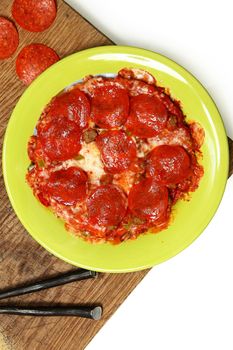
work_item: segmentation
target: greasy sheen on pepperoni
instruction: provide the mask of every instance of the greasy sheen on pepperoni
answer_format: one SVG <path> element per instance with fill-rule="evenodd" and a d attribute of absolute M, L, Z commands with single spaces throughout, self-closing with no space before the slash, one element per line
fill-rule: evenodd
<path fill-rule="evenodd" d="M 152 137 L 156 136 L 159 133 L 166 127 L 167 119 L 168 116 L 166 108 L 160 100 L 156 96 L 152 96 L 144 94 L 131 97 L 130 102 L 130 113 L 125 126 L 133 135 L 138 136 L 143 138 Z"/>
<path fill-rule="evenodd" d="M 37 44 L 31 44 L 27 46 L 22 49 L 17 57 L 16 62 L 16 72 L 19 78 L 25 85 L 29 85 L 32 81 L 50 66 L 58 61 L 59 57 L 54 50 L 49 47 L 45 45 L 35 43 Z"/>
<path fill-rule="evenodd" d="M 136 145 L 132 138 L 125 133 L 124 131 L 120 130 L 110 130 L 112 131 L 107 131 L 101 134 L 97 137 L 96 142 L 101 154 L 101 158 L 103 162 L 106 171 L 113 174 L 120 173 L 130 168 L 130 166 L 134 164 L 136 160 Z"/>
<path fill-rule="evenodd" d="M 90 114 L 90 104 L 88 99 L 84 93 L 77 88 L 75 88 L 69 91 L 64 92 L 54 97 L 50 103 L 46 108 L 50 116 L 56 118 L 59 116 L 64 116 L 73 121 L 77 123 L 81 130 L 87 127 Z"/>
<path fill-rule="evenodd" d="M 139 218 L 153 223 L 161 223 L 167 219 L 168 201 L 168 191 L 166 187 L 160 185 L 152 178 L 147 178 L 134 185 L 131 190 L 128 198 L 129 208 L 134 215 Z"/>
<path fill-rule="evenodd" d="M 55 171 L 51 173 L 44 187 L 44 190 L 47 194 L 49 198 L 54 200 L 59 203 L 65 205 L 74 205 L 78 202 L 82 201 L 86 198 L 87 192 L 87 182 L 88 178 L 86 173 L 80 168 L 76 167 L 69 167 L 68 169 L 64 169 Z"/>
<path fill-rule="evenodd" d="M 153 177 L 159 183 L 165 185 L 170 185 L 179 183 L 190 175 L 190 164 L 191 166 L 190 158 L 188 154 L 183 147 L 176 145 L 163 145 L 156 147 L 147 155 L 146 160 L 146 170 L 147 176 Z"/>
<path fill-rule="evenodd" d="M 55 0 L 14 0 L 12 7 L 12 14 L 16 22 L 23 28 L 31 32 L 40 32 L 46 30 L 53 22 L 56 16 L 56 5 Z"/>
<path fill-rule="evenodd" d="M 107 185 L 101 185 L 91 192 L 87 200 L 87 206 L 89 222 L 92 224 L 97 225 L 108 227 L 109 226 L 115 226 L 119 224 L 122 220 L 126 213 L 127 203 L 126 198 L 122 190 L 118 187 L 114 185 L 109 184 Z"/>
<path fill-rule="evenodd" d="M 110 85 L 106 84 L 105 86 L 99 86 L 94 89 L 93 95 L 91 99 L 91 118 L 100 128 L 109 129 L 121 126 L 125 123 L 128 116 L 129 108 L 129 99 L 127 91 L 124 89 L 115 85 Z"/>
<path fill-rule="evenodd" d="M 67 119 L 66 117 L 59 117 L 55 120 L 50 120 L 46 123 L 39 125 L 37 129 L 38 133 L 38 137 L 40 141 L 44 151 L 48 158 L 52 161 L 61 161 L 66 160 L 72 158 L 78 154 L 81 148 L 80 139 L 81 137 L 80 130 L 76 123 Z"/>
<path fill-rule="evenodd" d="M 17 30 L 15 26 L 12 22 L 7 19 L 3 17 L 0 17 L 0 59 L 5 59 L 10 57 L 16 50 L 18 46 L 19 42 L 19 36 Z"/>

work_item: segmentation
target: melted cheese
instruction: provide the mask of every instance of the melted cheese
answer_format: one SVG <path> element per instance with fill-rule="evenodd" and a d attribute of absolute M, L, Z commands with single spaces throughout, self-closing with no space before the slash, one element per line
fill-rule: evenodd
<path fill-rule="evenodd" d="M 143 157 L 148 153 L 154 148 L 161 145 L 178 145 L 182 146 L 188 151 L 192 150 L 192 141 L 190 137 L 190 136 L 185 129 L 181 128 L 180 128 L 173 131 L 166 130 L 162 133 L 157 136 L 152 138 L 148 138 L 146 142 L 144 141 L 137 140 L 137 156 L 139 157 Z"/>
<path fill-rule="evenodd" d="M 82 148 L 79 154 L 85 158 L 81 159 L 70 159 L 65 161 L 60 165 L 54 167 L 54 171 L 56 171 L 62 169 L 66 169 L 73 166 L 79 167 L 83 169 L 83 170 L 87 172 L 90 182 L 93 184 L 99 185 L 101 176 L 105 174 L 104 167 L 100 157 L 100 153 L 98 148 L 97 147 L 95 142 L 92 142 L 87 144 L 83 142 Z"/>
<path fill-rule="evenodd" d="M 98 148 L 97 147 L 95 142 L 90 142 L 92 143 L 86 144 L 84 143 L 80 152 L 80 154 L 85 158 L 80 160 L 76 161 L 81 168 L 88 173 L 91 183 L 98 184 L 101 177 L 101 176 L 105 174 L 104 167 L 100 157 L 100 153 Z"/>
<path fill-rule="evenodd" d="M 130 190 L 132 187 L 134 183 L 135 179 L 135 173 L 129 170 L 119 174 L 115 174 L 113 180 L 113 184 L 114 184 L 120 187 L 128 194 L 129 194 Z"/>

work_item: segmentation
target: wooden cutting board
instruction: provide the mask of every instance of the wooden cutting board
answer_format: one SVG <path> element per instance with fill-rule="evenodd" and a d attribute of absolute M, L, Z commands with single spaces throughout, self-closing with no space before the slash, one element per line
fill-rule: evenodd
<path fill-rule="evenodd" d="M 37 305 L 50 306 L 82 304 L 87 303 L 102 304 L 104 309 L 104 317 L 99 321 L 95 321 L 77 318 L 60 317 L 44 318 L 9 316 L 0 316 L 0 349 L 23 350 L 83 350 L 93 337 L 143 278 L 149 270 L 126 274 L 101 274 L 97 280 L 89 280 L 70 284 L 28 295 L 1 302 L 1 306 L 7 303 L 18 305 Z M 0 236 L 0 289 L 44 278 L 75 269 L 66 263 L 51 255 L 35 242 L 22 226 L 12 209 L 5 190 L 3 179 L 1 173 L 0 184 L 0 203 L 1 207 L 0 224 L 1 229 Z M 20 44 L 18 51 L 25 45 L 34 42 L 41 42 L 54 48 L 61 57 L 87 48 L 104 45 L 113 44 L 111 41 L 62 1 L 58 1 L 58 14 L 54 25 L 43 33 L 29 33 L 19 28 Z M 1 119 L 0 128 L 1 147 L 3 140 L 4 133 L 12 110 L 25 88 L 17 78 L 14 66 L 17 53 L 12 58 L 0 62 L 0 115 Z M 0 15 L 11 17 L 10 8 L 12 2 L 7 0 L 0 0 Z M 230 152 L 233 160 L 233 142 L 229 139 Z M 233 165 L 231 160 L 231 174 L 233 169 Z"/>

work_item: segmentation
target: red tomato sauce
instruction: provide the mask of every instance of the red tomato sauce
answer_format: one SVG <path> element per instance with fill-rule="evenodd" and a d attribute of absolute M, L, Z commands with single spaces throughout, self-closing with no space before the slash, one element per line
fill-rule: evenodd
<path fill-rule="evenodd" d="M 157 233 L 171 225 L 174 204 L 179 200 L 191 200 L 191 193 L 196 190 L 205 171 L 200 163 L 202 158 L 201 147 L 204 141 L 204 131 L 198 123 L 188 123 L 181 107 L 181 103 L 172 98 L 167 88 L 158 86 L 155 78 L 149 73 L 139 69 L 123 68 L 115 78 L 96 77 L 88 76 L 81 82 L 54 97 L 44 109 L 36 126 L 36 131 L 28 143 L 28 156 L 32 163 L 27 172 L 26 179 L 34 194 L 40 202 L 65 222 L 65 228 L 78 236 L 92 243 L 107 242 L 118 244 L 129 239 L 135 239 L 140 235 L 148 232 Z"/>

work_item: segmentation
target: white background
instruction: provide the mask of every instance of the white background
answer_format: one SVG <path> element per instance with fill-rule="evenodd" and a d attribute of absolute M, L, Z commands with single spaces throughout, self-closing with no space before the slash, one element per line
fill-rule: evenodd
<path fill-rule="evenodd" d="M 233 350 L 232 326 L 233 322 L 233 223 L 232 219 L 233 191 L 233 176 L 228 182 L 225 194 L 217 213 L 203 234 L 186 250 L 174 258 L 154 268 L 138 286 L 87 347 L 86 350 L 142 350 L 197 350 Z M 79 12 L 117 44 L 139 46 L 164 54 L 182 65 L 196 76 L 210 92 L 221 113 L 229 136 L 233 139 L 233 56 L 232 35 L 233 31 L 231 1 L 225 0 L 220 1 L 200 0 L 191 1 L 183 0 L 145 0 L 141 1 L 131 0 L 106 1 L 102 0 L 66 0 L 74 4 Z"/>

